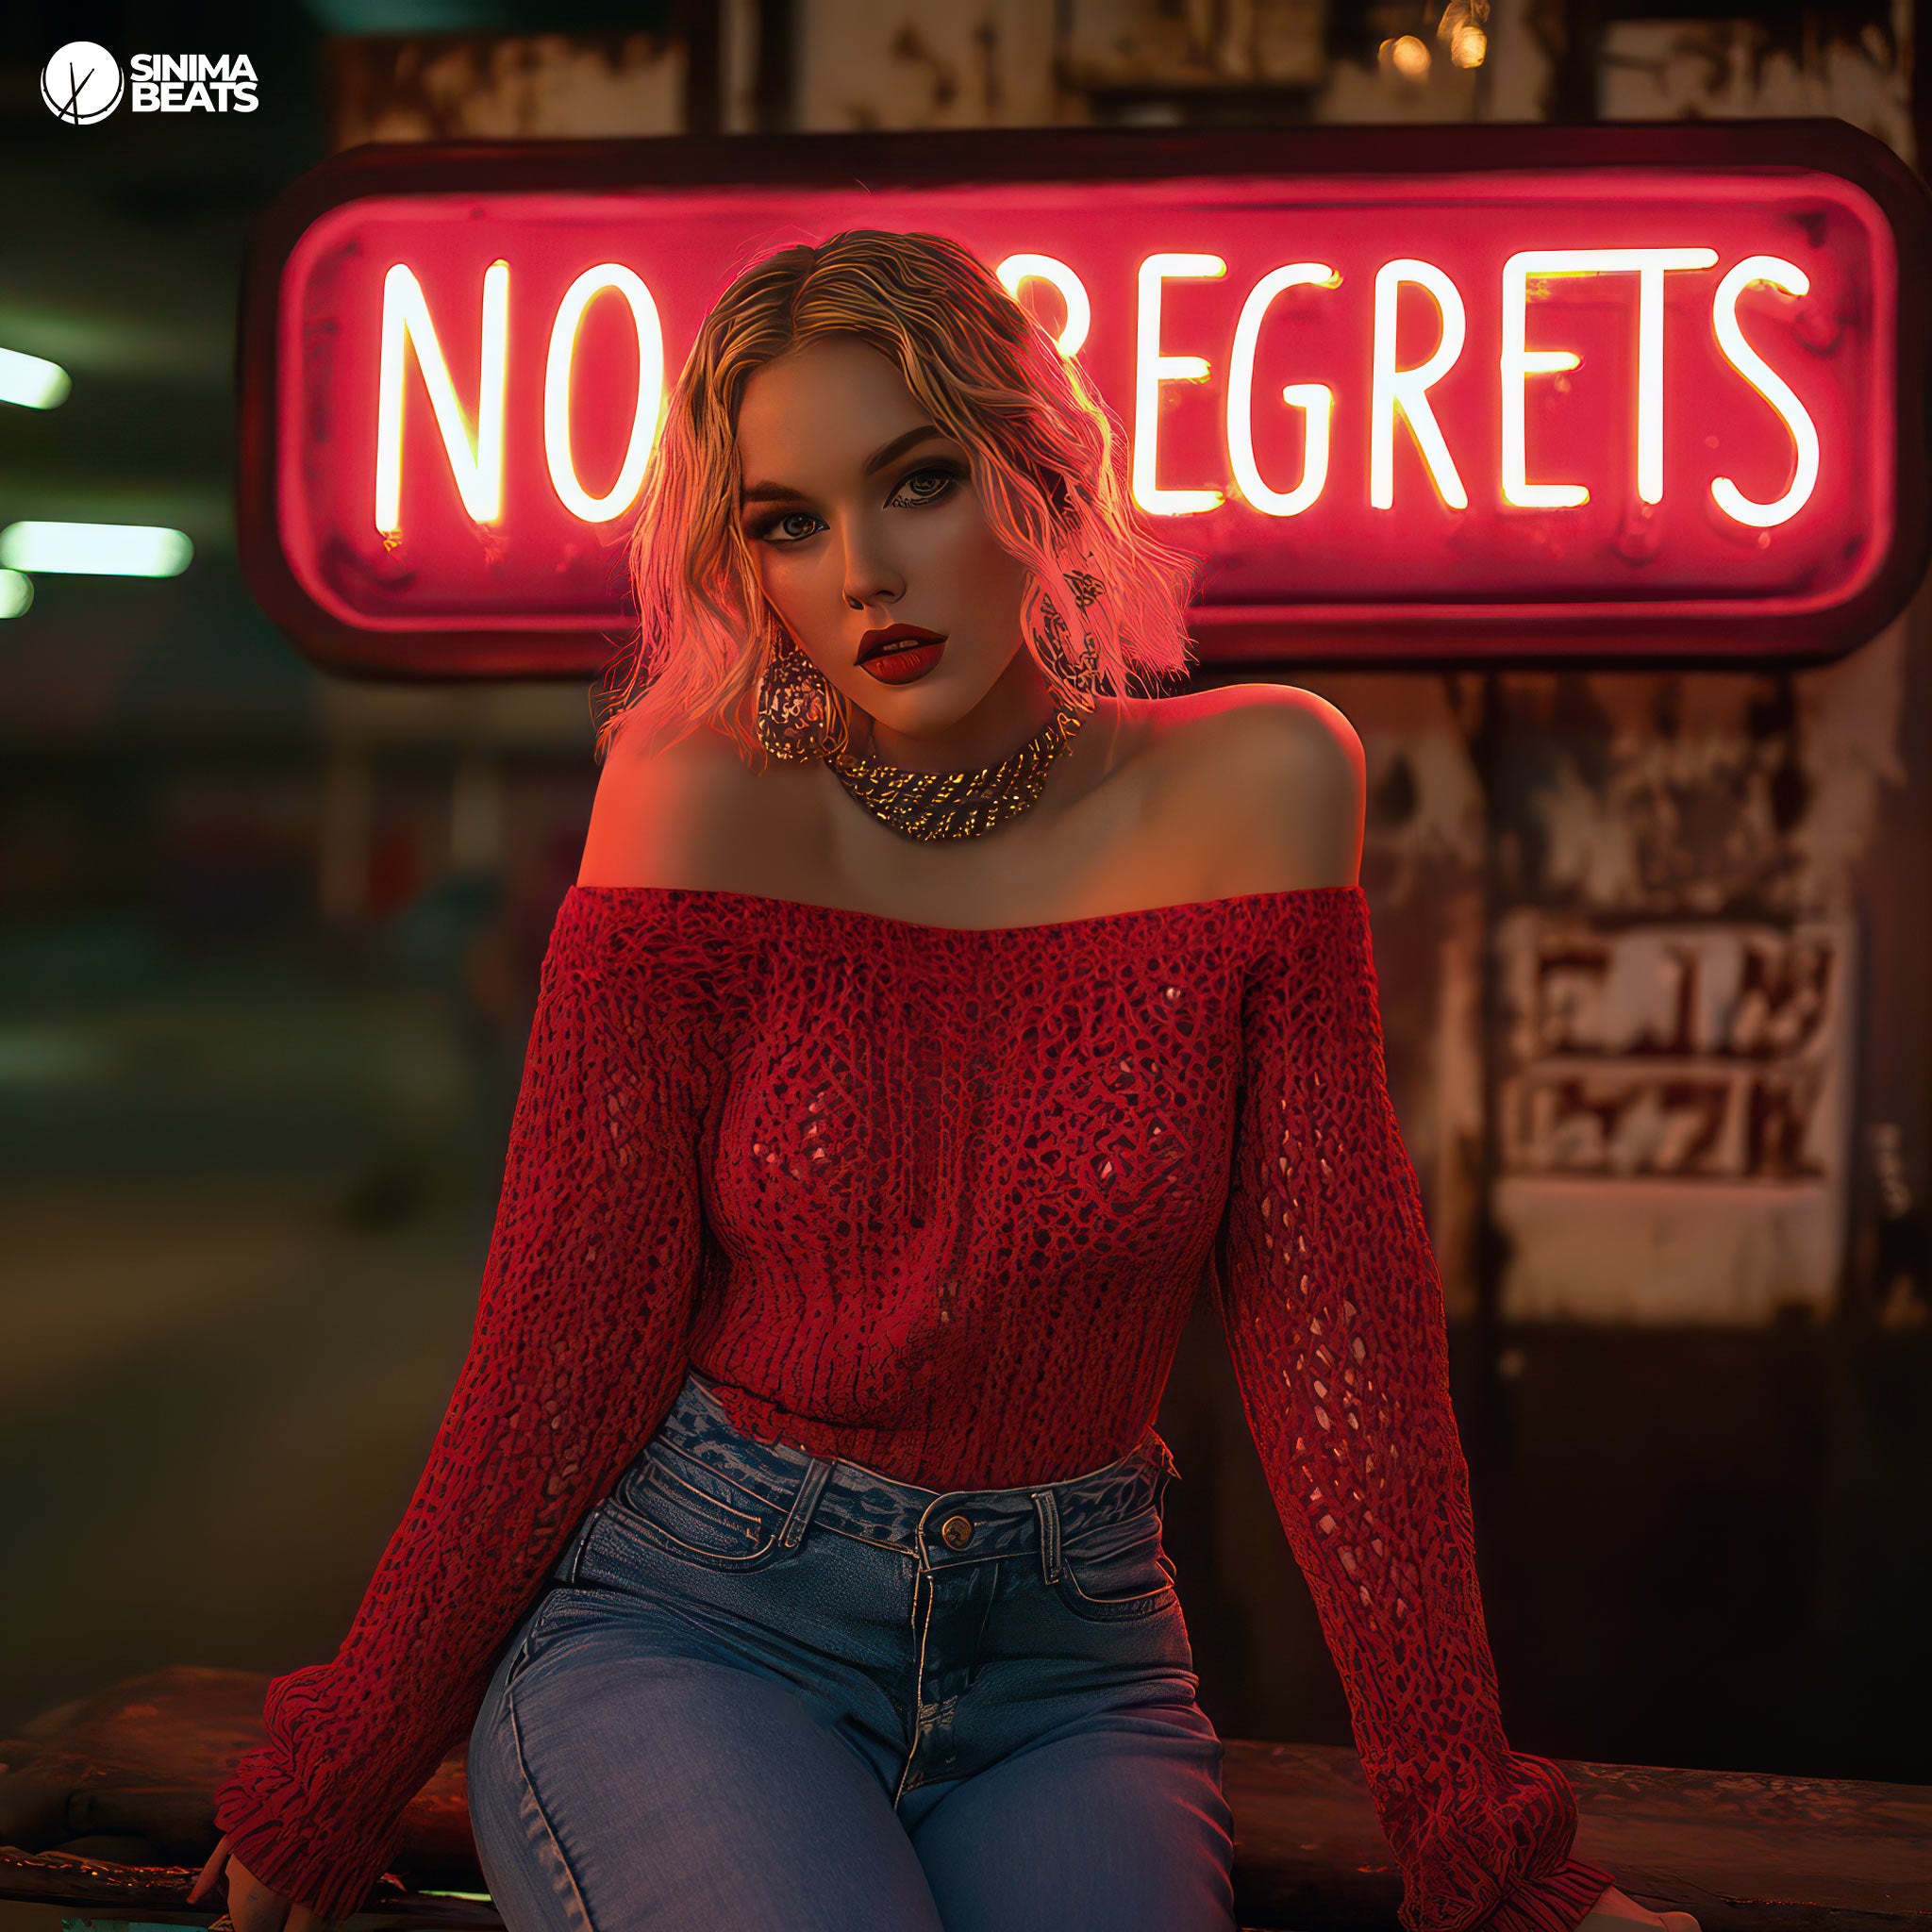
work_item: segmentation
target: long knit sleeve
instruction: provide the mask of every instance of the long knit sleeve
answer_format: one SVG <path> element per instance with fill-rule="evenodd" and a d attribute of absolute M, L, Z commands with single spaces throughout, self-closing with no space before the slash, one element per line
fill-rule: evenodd
<path fill-rule="evenodd" d="M 1364 1776 L 1406 1882 L 1400 1921 L 1412 1932 L 1571 1932 L 1613 1879 L 1570 1854 L 1578 1819 L 1573 1790 L 1555 1764 L 1507 1747 L 1475 1573 L 1467 1468 L 1451 1406 L 1443 1300 L 1415 1179 L 1388 1095 L 1369 921 L 1358 887 L 1300 894 L 1258 945 L 1243 989 L 1241 1080 L 1233 1170 L 1217 1278 L 1220 1310 L 1246 1415 L 1279 1514 L 1345 1690 Z"/>
<path fill-rule="evenodd" d="M 275 1678 L 265 1698 L 266 1745 L 242 1758 L 216 1797 L 216 1822 L 243 1865 L 265 1884 L 336 1921 L 352 1914 L 392 1857 L 406 1807 L 472 1724 L 496 1657 L 589 1506 L 604 1495 L 670 1407 L 685 1366 L 685 1336 L 700 1264 L 702 1218 L 698 1164 L 704 1067 L 690 989 L 704 975 L 649 927 L 618 926 L 608 901 L 573 890 L 560 909 L 546 954 L 470 1347 L 420 1479 L 334 1659 Z"/>

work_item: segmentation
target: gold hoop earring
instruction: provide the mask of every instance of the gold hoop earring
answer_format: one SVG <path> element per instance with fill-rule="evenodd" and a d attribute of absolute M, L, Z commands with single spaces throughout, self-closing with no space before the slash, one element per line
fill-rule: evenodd
<path fill-rule="evenodd" d="M 788 642 L 774 626 L 772 648 L 757 683 L 756 720 L 758 741 L 772 758 L 786 762 L 805 762 L 828 757 L 846 743 L 845 719 L 839 714 L 832 687 L 803 652 Z"/>

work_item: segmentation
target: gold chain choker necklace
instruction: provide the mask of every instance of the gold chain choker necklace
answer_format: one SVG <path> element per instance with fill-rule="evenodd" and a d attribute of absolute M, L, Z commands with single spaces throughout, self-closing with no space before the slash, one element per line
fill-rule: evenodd
<path fill-rule="evenodd" d="M 1039 799 L 1047 772 L 1071 741 L 1086 714 L 1062 703 L 1049 722 L 1025 743 L 996 764 L 972 773 L 921 773 L 891 766 L 872 753 L 830 753 L 825 758 L 849 794 L 862 807 L 896 832 L 924 841 L 933 841 L 982 836 L 1031 808 Z"/>

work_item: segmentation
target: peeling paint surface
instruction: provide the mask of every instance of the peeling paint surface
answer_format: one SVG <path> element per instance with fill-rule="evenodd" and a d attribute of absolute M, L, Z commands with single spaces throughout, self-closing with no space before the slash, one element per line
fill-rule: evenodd
<path fill-rule="evenodd" d="M 681 42 L 632 33 L 342 40 L 331 42 L 331 133 L 336 148 L 365 142 L 479 139 L 588 138 L 675 133 L 684 125 L 685 48 Z"/>
<path fill-rule="evenodd" d="M 1854 1091 L 1859 1046 L 1859 903 L 1878 858 L 1874 845 L 1885 788 L 1906 783 L 1904 675 L 1909 618 L 1837 664 L 1778 679 L 1745 674 L 1545 675 L 1504 679 L 1507 720 L 1495 770 L 1501 900 L 1492 922 L 1490 962 L 1499 991 L 1499 1034 L 1491 1041 L 1498 1157 L 1492 1206 L 1510 1255 L 1500 1291 L 1508 1316 L 1726 1324 L 1767 1320 L 1790 1303 L 1825 1313 L 1836 1298 L 1848 1247 Z"/>
<path fill-rule="evenodd" d="M 851 0 L 798 0 L 796 125 L 803 129 L 831 130 L 1034 125 L 1084 117 L 1063 100 L 1058 81 L 1055 9 L 1032 0 L 979 0 L 962 5 L 940 0 L 869 0 L 856 8 Z"/>
<path fill-rule="evenodd" d="M 1857 950 L 1851 921 L 1804 924 L 1638 923 L 1611 932 L 1585 921 L 1522 910 L 1504 923 L 1495 950 L 1509 973 L 1504 992 L 1508 1060 L 1496 1095 L 1503 1172 L 1605 1184 L 1640 1176 L 1695 1184 L 1715 1181 L 1803 1182 L 1831 1193 L 1841 1186 L 1846 1152 L 1850 987 Z"/>
<path fill-rule="evenodd" d="M 1829 9 L 1820 9 L 1802 35 L 1744 19 L 1611 22 L 1605 29 L 1600 57 L 1599 112 L 1607 119 L 1831 116 L 1867 129 L 1909 160 L 1914 150 L 1907 58 L 1901 55 L 1913 42 L 1910 0 L 1895 0 L 1890 33 L 1868 25 L 1860 32 L 1830 25 Z"/>

